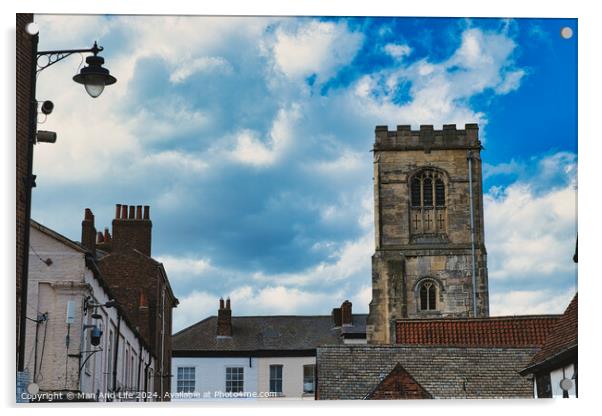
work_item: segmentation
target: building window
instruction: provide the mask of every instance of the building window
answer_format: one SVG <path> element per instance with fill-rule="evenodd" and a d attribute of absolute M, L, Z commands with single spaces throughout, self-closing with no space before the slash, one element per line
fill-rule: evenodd
<path fill-rule="evenodd" d="M 424 311 L 436 310 L 436 286 L 431 281 L 427 281 L 422 283 L 420 287 L 420 309 Z"/>
<path fill-rule="evenodd" d="M 191 393 L 195 391 L 195 367 L 177 367 L 177 393 Z"/>
<path fill-rule="evenodd" d="M 231 393 L 236 393 L 243 392 L 244 384 L 244 367 L 227 367 L 226 370 L 226 392 Z"/>
<path fill-rule="evenodd" d="M 410 202 L 411 208 L 410 223 L 410 228 L 413 234 L 442 234 L 446 232 L 446 188 L 443 174 L 436 171 L 427 169 L 421 171 L 412 177 L 410 181 Z"/>
<path fill-rule="evenodd" d="M 314 393 L 315 377 L 315 365 L 303 365 L 303 393 Z"/>
<path fill-rule="evenodd" d="M 269 365 L 270 375 L 270 382 L 269 391 L 273 393 L 282 393 L 282 383 L 283 365 Z"/>

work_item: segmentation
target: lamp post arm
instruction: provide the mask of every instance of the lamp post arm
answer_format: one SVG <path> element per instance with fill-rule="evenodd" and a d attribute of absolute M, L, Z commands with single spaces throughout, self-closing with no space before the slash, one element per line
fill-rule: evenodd
<path fill-rule="evenodd" d="M 76 53 L 92 53 L 96 55 L 105 48 L 101 46 L 99 47 L 96 42 L 95 42 L 92 48 L 84 49 L 51 50 L 49 51 L 38 51 L 36 57 L 36 67 L 37 65 L 36 73 L 38 73 L 52 65 Z M 44 64 L 40 64 L 40 57 L 47 57 L 48 61 Z"/>

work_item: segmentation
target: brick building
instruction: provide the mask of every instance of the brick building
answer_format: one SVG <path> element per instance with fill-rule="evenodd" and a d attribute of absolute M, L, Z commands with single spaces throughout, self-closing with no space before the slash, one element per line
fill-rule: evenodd
<path fill-rule="evenodd" d="M 480 153 L 481 148 L 477 124 L 466 124 L 464 131 L 457 129 L 455 125 L 444 125 L 442 130 L 434 130 L 432 125 L 422 125 L 418 131 L 411 130 L 410 126 L 398 126 L 396 131 L 388 131 L 386 126 L 376 126 L 374 149 L 374 199 L 376 251 L 372 258 L 372 298 L 367 325 L 368 343 L 389 344 L 394 341 L 394 327 L 396 319 L 415 318 L 467 317 L 486 317 L 489 313 L 487 266 L 484 240 L 482 180 Z"/>
<path fill-rule="evenodd" d="M 115 217 L 112 222 L 112 234 L 107 228 L 102 232 L 97 232 L 94 223 L 94 214 L 87 208 L 82 225 L 82 244 L 96 256 L 100 272 L 118 301 L 150 346 L 152 354 L 157 357 L 157 367 L 154 384 L 162 399 L 170 391 L 171 377 L 171 357 L 172 309 L 177 306 L 178 301 L 171 288 L 165 269 L 161 263 L 151 257 L 152 224 L 149 212 L 149 206 L 130 206 L 117 204 Z"/>
<path fill-rule="evenodd" d="M 96 261 L 87 248 L 32 220 L 31 225 L 31 243 L 28 279 L 28 315 L 25 341 L 26 347 L 25 367 L 28 375 L 28 381 L 37 385 L 40 393 L 52 394 L 56 400 L 77 401 L 105 401 L 124 400 L 124 398 L 111 397 L 111 393 L 128 393 L 156 392 L 153 375 L 158 361 L 151 353 L 149 346 L 121 305 L 111 301 L 115 298 L 99 271 Z M 135 394 L 133 400 L 155 400 L 155 396 L 143 397 Z M 21 401 L 27 401 L 31 398 L 20 396 Z M 78 394 L 69 398 L 68 393 Z"/>
<path fill-rule="evenodd" d="M 27 275 L 29 228 L 30 205 L 31 201 L 27 186 L 32 162 L 29 155 L 30 138 L 35 134 L 30 123 L 31 114 L 34 109 L 32 105 L 33 95 L 31 88 L 31 77 L 35 68 L 34 57 L 37 51 L 37 37 L 33 37 L 26 33 L 25 28 L 28 23 L 33 22 L 33 14 L 29 13 L 24 14 L 20 13 L 16 15 L 16 351 L 17 355 L 16 359 L 18 371 L 23 369 L 23 358 L 20 354 L 21 348 L 20 334 L 24 329 L 24 321 L 22 326 L 21 318 L 24 313 L 22 309 L 22 297 L 26 292 L 26 288 L 23 287 L 24 279 Z"/>

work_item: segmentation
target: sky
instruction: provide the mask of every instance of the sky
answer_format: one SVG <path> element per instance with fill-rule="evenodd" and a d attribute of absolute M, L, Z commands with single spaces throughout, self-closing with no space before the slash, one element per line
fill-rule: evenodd
<path fill-rule="evenodd" d="M 35 15 L 40 29 L 40 50 L 89 48 L 96 39 L 105 49 L 101 54 L 118 82 L 94 100 L 72 79 L 83 59 L 77 54 L 39 73 L 37 100 L 52 99 L 55 112 L 39 119 L 38 129 L 57 131 L 57 144 L 37 144 L 33 169 L 37 177 L 31 217 L 75 240 L 80 239 L 84 207 L 94 210 L 98 230 L 110 225 L 116 203 L 151 206 L 154 257 L 163 262 L 180 305 L 174 312 L 174 331 L 217 313 L 218 297 L 231 297 L 234 315 L 291 314 L 327 314 L 346 299 L 352 300 L 354 312 L 367 312 L 371 296 L 371 256 L 374 251 L 371 151 L 375 125 L 432 125 L 479 123 L 484 174 L 485 227 L 491 315 L 562 313 L 576 289 L 576 267 L 572 261 L 577 227 L 577 19 L 508 19 L 131 16 Z M 563 27 L 571 27 L 574 36 L 566 40 L 559 34 Z"/>

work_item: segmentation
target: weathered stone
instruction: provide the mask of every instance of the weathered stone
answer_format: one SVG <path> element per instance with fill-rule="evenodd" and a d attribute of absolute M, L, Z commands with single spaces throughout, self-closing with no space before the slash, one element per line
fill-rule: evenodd
<path fill-rule="evenodd" d="M 477 316 L 489 316 L 486 253 L 484 243 L 482 182 L 480 152 L 481 148 L 476 124 L 467 124 L 465 130 L 458 130 L 452 124 L 441 130 L 435 130 L 430 126 L 421 126 L 420 131 L 413 131 L 405 126 L 399 126 L 396 131 L 377 130 L 374 148 L 374 191 L 376 252 L 372 259 L 373 275 L 373 293 L 367 325 L 369 343 L 392 343 L 391 322 L 399 318 L 444 317 L 465 317 L 473 315 L 472 272 L 473 263 L 471 234 L 474 234 Z M 436 309 L 422 310 L 420 306 L 420 288 L 427 279 L 436 289 Z M 444 205 L 430 206 L 423 197 L 429 188 L 434 201 L 436 180 L 444 185 Z M 420 186 L 421 202 L 418 207 L 412 206 L 411 187 L 413 178 L 431 182 L 431 187 Z M 474 233 L 471 229 L 468 156 L 471 155 L 474 222 Z"/>

